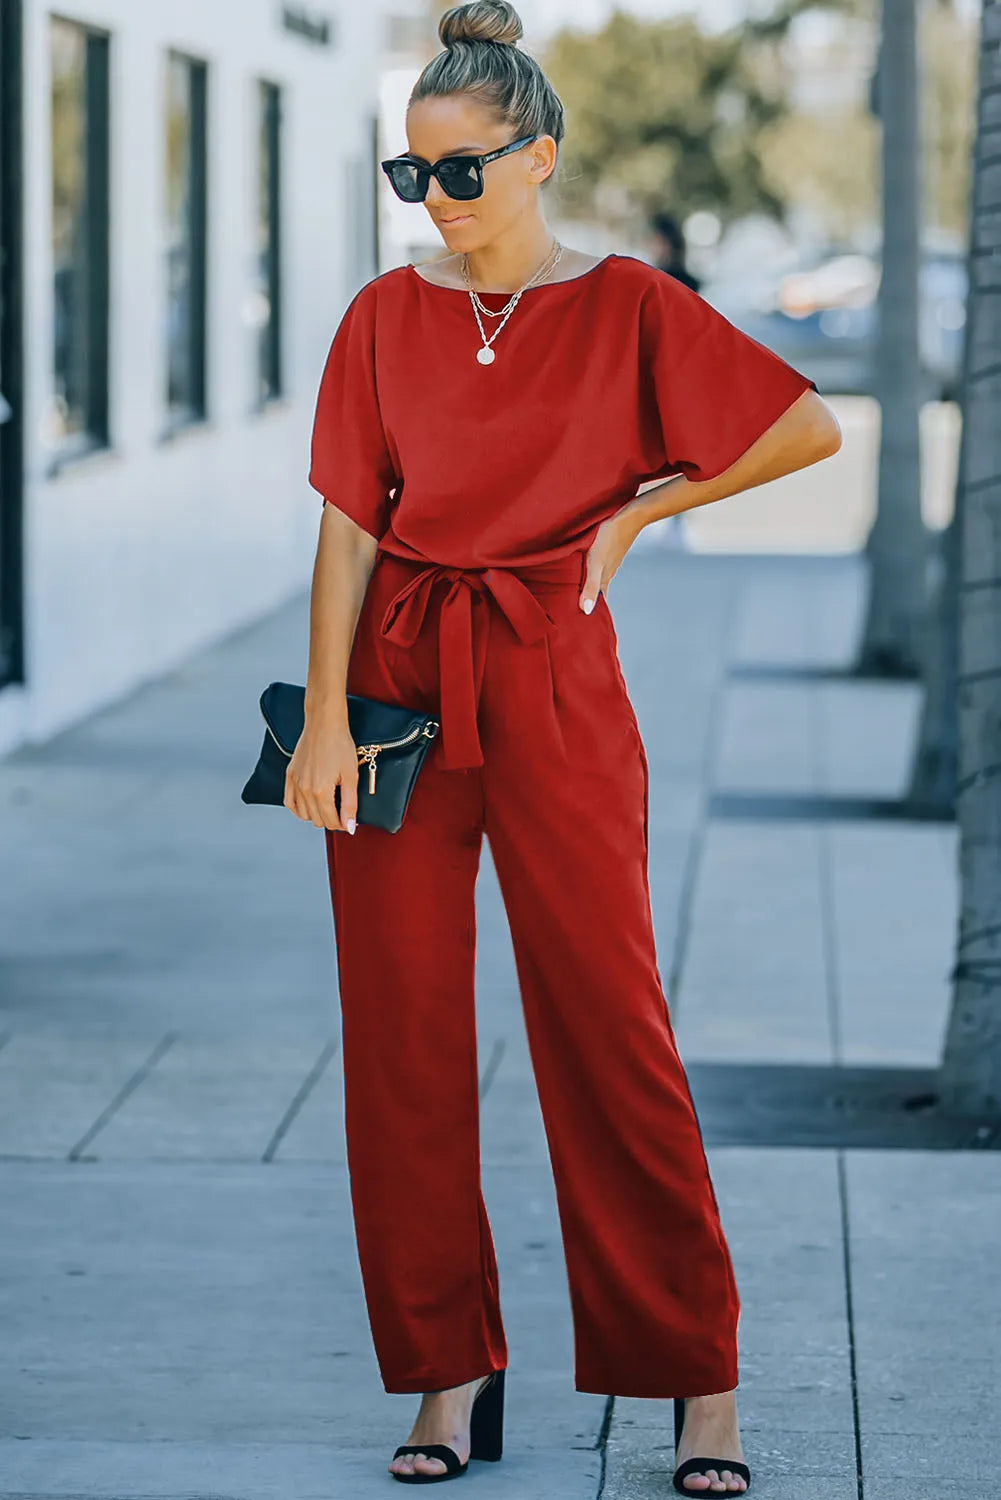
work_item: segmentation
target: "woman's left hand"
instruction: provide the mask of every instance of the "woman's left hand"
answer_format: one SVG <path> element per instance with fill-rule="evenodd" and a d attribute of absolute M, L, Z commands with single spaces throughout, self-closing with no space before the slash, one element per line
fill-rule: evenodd
<path fill-rule="evenodd" d="M 602 522 L 588 551 L 586 579 L 579 599 L 579 607 L 588 615 L 593 609 L 600 592 L 607 594 L 609 585 L 640 529 L 630 508 L 630 503 Z"/>

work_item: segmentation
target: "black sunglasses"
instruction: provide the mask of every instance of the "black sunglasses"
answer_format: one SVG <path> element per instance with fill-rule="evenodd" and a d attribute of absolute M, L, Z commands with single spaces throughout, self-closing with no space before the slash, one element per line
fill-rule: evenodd
<path fill-rule="evenodd" d="M 481 196 L 484 190 L 483 165 L 517 150 L 537 139 L 537 135 L 528 135 L 505 146 L 481 155 L 455 155 L 443 157 L 432 165 L 406 154 L 380 162 L 381 166 L 399 198 L 406 202 L 424 202 L 432 175 L 436 178 L 443 192 L 451 199 L 470 200 Z"/>

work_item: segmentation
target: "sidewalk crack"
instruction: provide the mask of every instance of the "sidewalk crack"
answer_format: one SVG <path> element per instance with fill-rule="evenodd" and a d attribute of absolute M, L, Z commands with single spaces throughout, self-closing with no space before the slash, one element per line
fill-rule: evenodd
<path fill-rule="evenodd" d="M 615 1395 L 607 1395 L 602 1422 L 594 1446 L 600 1456 L 600 1465 L 598 1487 L 596 1494 L 596 1500 L 602 1500 L 605 1488 L 607 1468 L 607 1448 L 615 1407 Z"/>
<path fill-rule="evenodd" d="M 850 1370 L 850 1379 L 856 1472 L 857 1500 L 864 1500 L 864 1478 L 861 1439 L 857 1355 L 854 1322 L 854 1304 L 851 1259 L 850 1224 L 844 1150 L 838 1149 L 836 1157 L 841 1224 L 846 1313 Z"/>
<path fill-rule="evenodd" d="M 67 1161 L 80 1161 L 87 1147 L 104 1127 L 127 1099 L 147 1077 L 163 1055 L 178 1038 L 178 1033 L 168 1032 L 156 1045 L 149 1056 L 126 1082 L 67 1155 Z"/>

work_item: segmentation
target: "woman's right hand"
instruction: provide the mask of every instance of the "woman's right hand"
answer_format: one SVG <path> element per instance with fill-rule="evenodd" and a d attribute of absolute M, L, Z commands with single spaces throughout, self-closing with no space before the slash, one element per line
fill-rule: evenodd
<path fill-rule="evenodd" d="M 357 747 L 346 724 L 324 725 L 308 718 L 287 769 L 283 804 L 298 817 L 319 827 L 354 834 L 356 828 L 358 771 Z M 335 800 L 335 790 L 340 787 L 340 813 Z"/>

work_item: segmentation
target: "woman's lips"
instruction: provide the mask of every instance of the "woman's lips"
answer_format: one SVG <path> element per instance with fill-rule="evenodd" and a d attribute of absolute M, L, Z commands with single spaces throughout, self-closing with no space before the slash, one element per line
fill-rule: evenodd
<path fill-rule="evenodd" d="M 439 220 L 444 225 L 449 225 L 466 221 L 472 218 L 472 215 L 466 214 L 468 215 L 460 215 L 453 218 Z"/>

